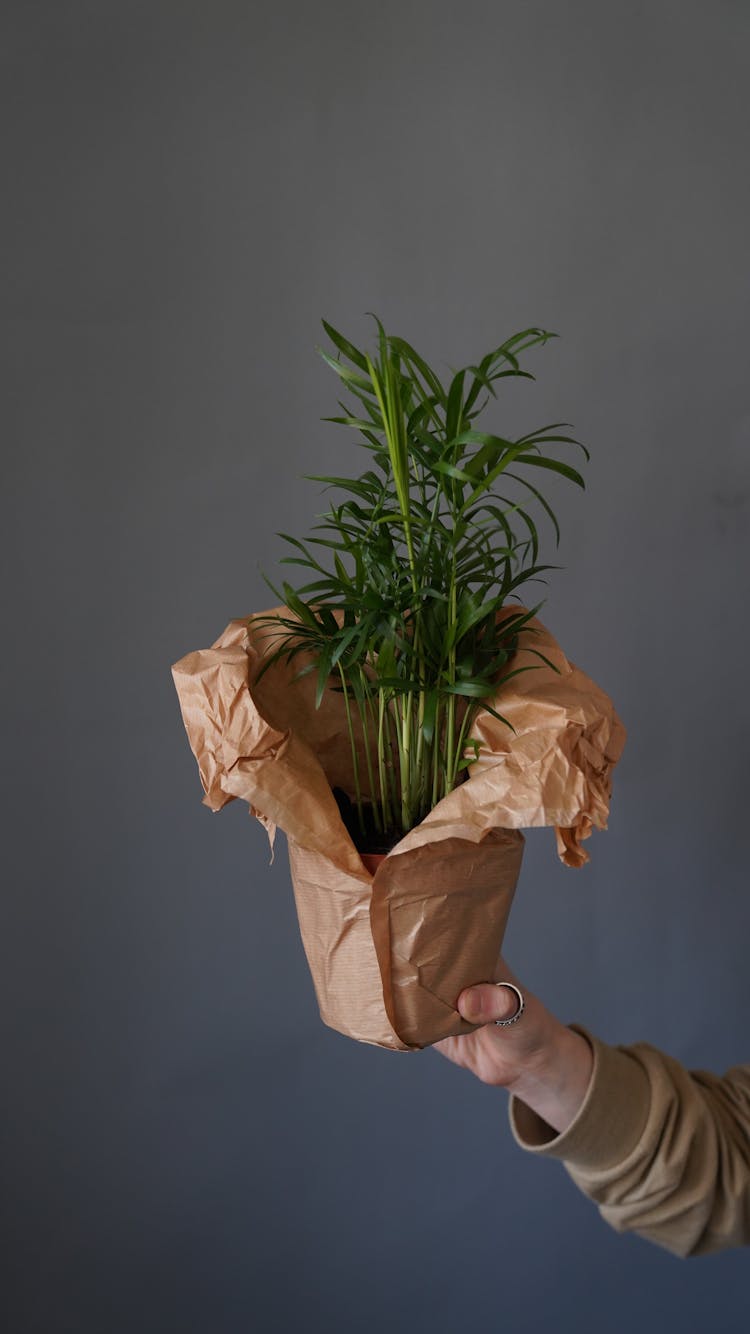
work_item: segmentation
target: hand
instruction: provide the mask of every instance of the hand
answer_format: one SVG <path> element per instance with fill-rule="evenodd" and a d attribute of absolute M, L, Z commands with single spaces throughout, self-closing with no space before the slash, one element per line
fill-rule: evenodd
<path fill-rule="evenodd" d="M 496 972 L 497 979 L 512 982 L 521 989 L 526 1007 L 518 1023 L 506 1027 L 495 1027 L 494 1020 L 508 1018 L 517 1011 L 517 998 L 510 989 L 487 983 L 465 989 L 458 998 L 457 1006 L 463 1018 L 482 1027 L 467 1035 L 445 1039 L 435 1044 L 435 1049 L 457 1065 L 470 1071 L 484 1083 L 504 1087 L 524 1101 L 558 1133 L 569 1125 L 584 1099 L 593 1066 L 593 1053 L 587 1040 L 559 1022 L 527 988 L 521 984 L 501 957 Z"/>

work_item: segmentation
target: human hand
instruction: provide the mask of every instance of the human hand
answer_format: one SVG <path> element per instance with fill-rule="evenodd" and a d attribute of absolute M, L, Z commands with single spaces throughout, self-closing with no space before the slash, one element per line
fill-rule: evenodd
<path fill-rule="evenodd" d="M 492 983 L 482 983 L 466 989 L 458 996 L 457 1007 L 463 1018 L 481 1026 L 470 1034 L 448 1038 L 434 1044 L 436 1050 L 457 1065 L 470 1071 L 484 1083 L 504 1087 L 524 1101 L 558 1132 L 567 1128 L 585 1097 L 593 1065 L 593 1053 L 587 1040 L 564 1025 L 518 980 L 501 957 L 496 972 L 497 979 L 514 983 L 524 995 L 525 1008 L 518 1022 L 506 1027 L 497 1027 L 494 1021 L 511 1017 L 518 1009 L 517 997 L 512 990 Z"/>

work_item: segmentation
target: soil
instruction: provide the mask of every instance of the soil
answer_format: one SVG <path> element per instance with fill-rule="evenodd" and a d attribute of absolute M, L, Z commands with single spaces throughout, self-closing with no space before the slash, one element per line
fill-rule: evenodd
<path fill-rule="evenodd" d="M 333 787 L 333 794 L 337 802 L 342 819 L 359 853 L 372 854 L 388 853 L 400 839 L 401 835 L 394 831 L 381 832 L 376 828 L 372 804 L 363 804 L 364 834 L 360 828 L 357 806 L 341 788 Z"/>

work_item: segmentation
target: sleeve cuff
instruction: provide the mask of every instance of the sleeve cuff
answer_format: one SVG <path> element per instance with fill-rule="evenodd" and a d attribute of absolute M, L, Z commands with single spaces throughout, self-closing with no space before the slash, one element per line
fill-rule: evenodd
<path fill-rule="evenodd" d="M 591 1045 L 594 1057 L 592 1073 L 583 1102 L 570 1125 L 559 1135 L 526 1104 L 514 1095 L 509 1098 L 509 1117 L 512 1134 L 519 1147 L 540 1156 L 560 1159 L 573 1169 L 603 1170 L 625 1159 L 636 1145 L 644 1130 L 650 1106 L 650 1081 L 642 1064 L 624 1048 L 608 1045 L 580 1025 L 571 1023 L 570 1028 L 584 1037 Z"/>

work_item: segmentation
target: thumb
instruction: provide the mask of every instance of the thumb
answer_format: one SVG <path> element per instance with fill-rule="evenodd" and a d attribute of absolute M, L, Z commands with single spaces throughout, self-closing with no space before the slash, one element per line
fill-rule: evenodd
<path fill-rule="evenodd" d="M 462 1017 L 469 1022 L 478 1025 L 508 1018 L 518 1010 L 518 1001 L 514 992 L 507 987 L 488 984 L 479 984 L 466 989 L 458 996 L 457 1007 Z"/>

